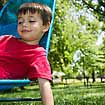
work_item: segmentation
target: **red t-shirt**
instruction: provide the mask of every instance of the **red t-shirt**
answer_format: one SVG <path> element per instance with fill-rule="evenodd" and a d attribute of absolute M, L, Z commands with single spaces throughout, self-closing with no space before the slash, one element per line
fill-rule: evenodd
<path fill-rule="evenodd" d="M 38 45 L 29 45 L 23 42 L 22 42 L 18 39 L 13 36 L 5 35 L 0 37 L 0 79 L 20 79 L 29 78 L 30 80 L 34 80 L 38 78 L 44 78 L 50 80 L 51 80 L 51 72 L 49 63 L 46 56 L 46 50 L 42 47 Z"/>

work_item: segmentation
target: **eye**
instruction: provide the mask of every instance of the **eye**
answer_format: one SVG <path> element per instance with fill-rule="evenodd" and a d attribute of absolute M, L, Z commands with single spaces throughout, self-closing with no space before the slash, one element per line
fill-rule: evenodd
<path fill-rule="evenodd" d="M 37 21 L 31 21 L 31 20 L 28 22 L 33 23 Z"/>
<path fill-rule="evenodd" d="M 18 24 L 22 24 L 24 22 L 21 21 L 19 22 L 18 23 Z"/>

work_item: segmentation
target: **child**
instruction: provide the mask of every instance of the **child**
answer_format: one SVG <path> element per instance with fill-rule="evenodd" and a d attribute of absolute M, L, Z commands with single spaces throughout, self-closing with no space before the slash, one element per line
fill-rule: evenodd
<path fill-rule="evenodd" d="M 38 81 L 40 88 L 40 92 L 42 97 L 42 101 L 43 105 L 54 105 L 52 92 L 49 80 L 52 80 L 50 66 L 47 59 L 46 54 L 46 50 L 42 47 L 39 44 L 39 42 L 44 33 L 48 31 L 50 24 L 52 16 L 51 9 L 47 6 L 37 3 L 25 3 L 21 5 L 18 12 L 18 25 L 17 29 L 20 36 L 20 39 L 15 38 L 14 36 L 10 35 L 1 36 L 0 39 L 0 79 L 18 79 L 29 78 L 30 80 L 34 80 L 38 79 Z"/>

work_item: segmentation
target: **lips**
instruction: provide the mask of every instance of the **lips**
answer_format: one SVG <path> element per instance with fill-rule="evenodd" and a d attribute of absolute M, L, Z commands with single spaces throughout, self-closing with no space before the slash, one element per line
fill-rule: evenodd
<path fill-rule="evenodd" d="M 33 30 L 23 30 L 20 32 L 31 32 Z"/>

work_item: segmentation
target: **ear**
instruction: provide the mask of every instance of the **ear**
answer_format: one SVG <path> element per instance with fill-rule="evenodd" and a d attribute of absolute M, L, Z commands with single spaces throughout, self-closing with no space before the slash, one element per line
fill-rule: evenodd
<path fill-rule="evenodd" d="M 48 25 L 44 25 L 43 31 L 44 33 L 47 32 L 50 26 L 50 21 L 46 24 Z"/>

